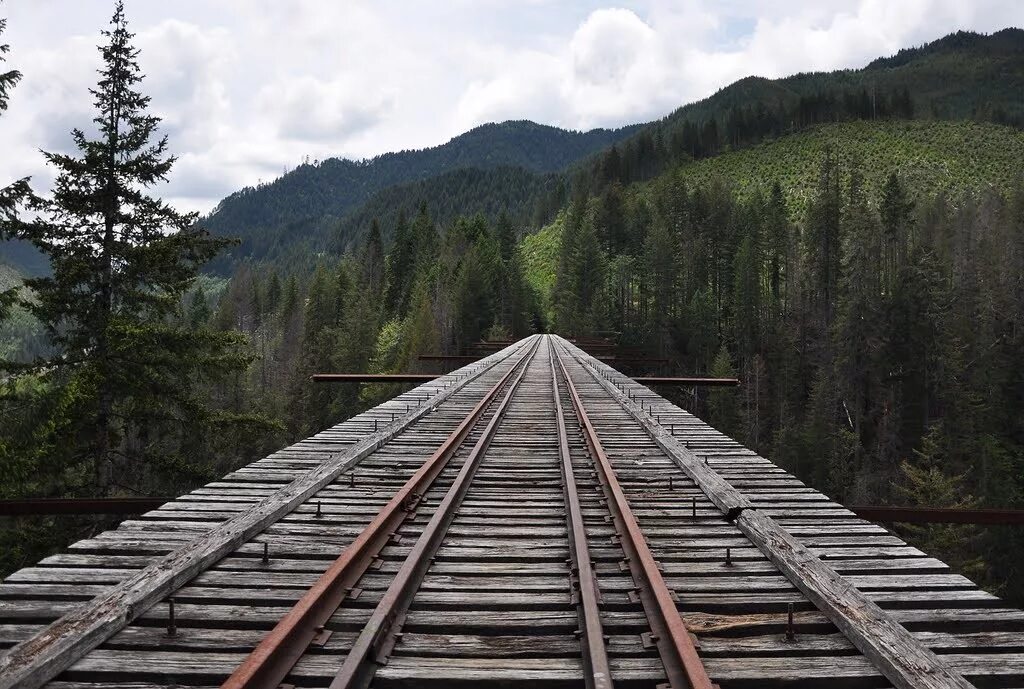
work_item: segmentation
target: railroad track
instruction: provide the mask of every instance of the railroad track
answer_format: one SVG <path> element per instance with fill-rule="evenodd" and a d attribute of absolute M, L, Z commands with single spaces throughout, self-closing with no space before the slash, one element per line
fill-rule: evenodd
<path fill-rule="evenodd" d="M 1024 616 L 879 527 L 862 520 L 657 395 L 555 336 L 533 336 L 274 455 L 7 578 L 0 591 L 0 687 L 280 687 L 577 686 L 596 687 L 913 687 L 1024 686 Z"/>

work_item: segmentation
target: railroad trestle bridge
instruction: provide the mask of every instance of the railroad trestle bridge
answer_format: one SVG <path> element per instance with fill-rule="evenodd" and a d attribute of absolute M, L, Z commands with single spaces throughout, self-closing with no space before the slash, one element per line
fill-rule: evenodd
<path fill-rule="evenodd" d="M 1024 615 L 885 529 L 866 521 L 676 406 L 558 336 L 536 335 L 517 342 L 100 534 L 14 574 L 0 584 L 0 687 L 51 687 L 55 689 L 183 687 L 690 687 L 731 689 L 798 687 L 1024 687 Z"/>

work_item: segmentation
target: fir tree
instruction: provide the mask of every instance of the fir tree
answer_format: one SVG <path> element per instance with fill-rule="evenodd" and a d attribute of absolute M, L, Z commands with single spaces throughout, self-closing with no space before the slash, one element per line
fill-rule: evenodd
<path fill-rule="evenodd" d="M 903 184 L 894 172 L 889 175 L 883 190 L 880 210 L 884 232 L 883 263 L 881 267 L 882 278 L 887 294 L 891 295 L 898 279 L 900 271 L 906 262 L 910 239 L 909 230 L 914 203 L 908 199 Z"/>
<path fill-rule="evenodd" d="M 414 275 L 416 256 L 416 238 L 406 218 L 405 213 L 401 211 L 398 221 L 391 249 L 388 254 L 386 263 L 387 279 L 387 286 L 385 296 L 385 311 L 391 316 L 400 315 L 406 311 Z"/>
<path fill-rule="evenodd" d="M 15 236 L 29 241 L 50 259 L 53 276 L 25 281 L 37 298 L 21 302 L 41 322 L 60 356 L 36 362 L 35 369 L 80 392 L 75 416 L 65 429 L 67 446 L 93 463 L 95 491 L 108 491 L 119 466 L 137 472 L 149 460 L 174 465 L 179 448 L 167 439 L 197 437 L 197 427 L 216 423 L 217 415 L 208 408 L 196 383 L 201 376 L 215 378 L 247 364 L 235 351 L 236 335 L 178 326 L 174 319 L 201 266 L 227 244 L 195 226 L 196 215 L 182 214 L 146 192 L 151 186 L 166 179 L 175 159 L 167 154 L 167 137 L 154 140 L 159 119 L 146 112 L 150 100 L 136 89 L 142 78 L 122 5 L 119 1 L 101 50 L 103 65 L 94 95 L 96 139 L 77 128 L 71 132 L 78 154 L 44 154 L 57 173 L 52 198 L 32 197 L 30 204 L 38 219 L 14 223 Z"/>
<path fill-rule="evenodd" d="M 384 282 L 384 254 L 379 222 L 375 217 L 371 223 L 367 239 L 362 251 L 363 281 L 365 288 L 376 298 L 382 293 Z"/>
<path fill-rule="evenodd" d="M 17 206 L 30 192 L 28 185 L 28 178 L 23 178 L 5 187 L 0 187 L 0 240 L 5 239 L 5 221 L 12 220 Z M 10 91 L 20 80 L 22 76 L 18 70 L 10 70 L 0 73 L 0 116 L 7 110 Z M 5 292 L 0 292 L 0 323 L 3 319 L 5 314 L 5 305 L 9 306 L 17 295 L 16 289 Z M 9 45 L 0 43 L 0 67 L 6 60 L 5 56 L 9 51 Z M 2 36 L 6 27 L 6 18 L 0 18 L 0 36 Z"/>
<path fill-rule="evenodd" d="M 7 109 L 10 90 L 20 81 L 22 74 L 17 70 L 11 70 L 4 72 L 0 72 L 0 113 Z M 9 51 L 9 45 L 5 44 L 0 44 L 0 63 L 7 61 L 5 56 Z M 2 36 L 6 28 L 7 18 L 0 18 L 0 36 Z"/>
<path fill-rule="evenodd" d="M 718 430 L 727 435 L 736 435 L 740 425 L 740 420 L 737 411 L 737 402 L 734 391 L 716 388 L 711 391 L 709 401 L 709 413 L 710 421 Z M 727 378 L 736 376 L 736 370 L 733 364 L 728 349 L 722 344 L 715 358 L 711 368 L 711 376 L 716 377 L 723 377 Z"/>

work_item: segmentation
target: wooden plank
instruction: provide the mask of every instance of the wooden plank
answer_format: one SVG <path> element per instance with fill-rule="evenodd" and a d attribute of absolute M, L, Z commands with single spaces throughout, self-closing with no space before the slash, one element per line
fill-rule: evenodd
<path fill-rule="evenodd" d="M 600 385 L 639 422 L 655 441 L 690 477 L 721 510 L 735 520 L 740 529 L 854 644 L 898 689 L 967 689 L 972 686 L 956 669 L 921 643 L 906 629 L 841 575 L 822 561 L 770 517 L 760 513 L 748 500 L 655 420 L 652 416 L 606 379 L 608 369 L 577 349 L 574 356 Z"/>
<path fill-rule="evenodd" d="M 460 374 L 453 385 L 438 392 L 425 404 L 413 409 L 393 423 L 366 437 L 259 502 L 249 510 L 217 526 L 206 533 L 194 535 L 156 563 L 147 567 L 95 599 L 69 612 L 40 633 L 15 647 L 0 659 L 0 689 L 26 688 L 31 689 L 41 686 L 151 607 L 218 560 L 227 555 L 333 481 L 344 471 L 377 449 L 498 363 L 509 359 L 529 341 L 524 339 L 523 345 L 485 359 L 471 372 Z"/>

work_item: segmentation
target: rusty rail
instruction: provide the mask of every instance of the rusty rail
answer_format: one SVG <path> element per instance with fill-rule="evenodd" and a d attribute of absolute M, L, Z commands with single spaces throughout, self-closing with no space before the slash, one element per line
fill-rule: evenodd
<path fill-rule="evenodd" d="M 342 667 L 329 686 L 333 689 L 356 687 L 364 688 L 369 685 L 378 664 L 384 664 L 396 642 L 415 593 L 471 484 L 477 469 L 511 400 L 539 346 L 539 338 L 533 348 L 522 360 L 521 367 L 451 485 L 398 571 L 346 656 Z"/>
<path fill-rule="evenodd" d="M 616 474 L 585 409 L 581 398 L 557 350 L 556 356 L 577 417 L 584 432 L 585 440 L 598 468 L 598 477 L 603 489 L 625 557 L 626 563 L 639 589 L 638 593 L 652 630 L 651 638 L 658 650 L 671 689 L 715 689 L 711 681 L 675 604 L 673 597 L 662 576 L 618 481 Z"/>
<path fill-rule="evenodd" d="M 476 425 L 492 401 L 521 366 L 522 370 L 537 347 L 536 342 L 533 348 L 495 384 L 417 471 L 396 493 L 367 526 L 238 667 L 222 685 L 222 689 L 277 689 L 307 649 L 324 630 L 324 625 L 345 599 L 353 593 L 356 584 L 397 530 Z"/>
<path fill-rule="evenodd" d="M 583 520 L 570 451 L 555 366 L 555 359 L 552 346 L 549 357 L 558 435 L 564 494 L 566 499 L 569 543 L 575 586 L 578 590 L 578 610 L 583 655 L 585 686 L 589 689 L 611 689 L 611 676 L 599 606 L 599 592 L 595 573 L 593 569 L 586 530 Z"/>

